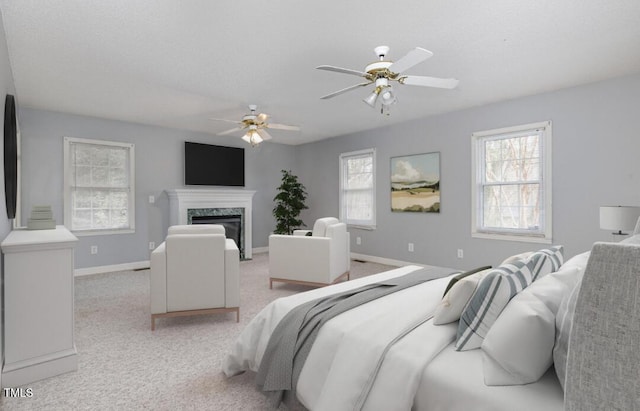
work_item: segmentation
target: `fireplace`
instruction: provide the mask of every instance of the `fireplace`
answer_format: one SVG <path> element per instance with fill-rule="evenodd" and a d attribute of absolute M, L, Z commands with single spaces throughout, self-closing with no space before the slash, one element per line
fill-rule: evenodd
<path fill-rule="evenodd" d="M 216 208 L 212 209 L 192 209 L 188 210 L 188 224 L 216 224 L 223 225 L 225 229 L 225 234 L 226 238 L 234 240 L 240 252 L 240 258 L 245 259 L 242 223 L 244 219 L 243 212 L 245 211 L 241 209 L 235 209 Z M 226 214 L 230 212 L 239 214 Z"/>
<path fill-rule="evenodd" d="M 196 224 L 211 223 L 224 225 L 227 238 L 234 239 L 240 251 L 240 259 L 251 259 L 252 253 L 252 227 L 251 223 L 252 209 L 252 198 L 255 191 L 240 189 L 175 189 L 166 191 L 169 197 L 170 215 L 170 225 L 185 224 Z"/>
<path fill-rule="evenodd" d="M 239 249 L 243 251 L 243 247 L 241 239 L 242 220 L 241 215 L 232 215 L 228 216 L 193 216 L 190 224 L 218 224 L 224 226 L 226 238 L 234 240 Z M 243 252 L 241 251 L 240 258 L 243 258 Z"/>

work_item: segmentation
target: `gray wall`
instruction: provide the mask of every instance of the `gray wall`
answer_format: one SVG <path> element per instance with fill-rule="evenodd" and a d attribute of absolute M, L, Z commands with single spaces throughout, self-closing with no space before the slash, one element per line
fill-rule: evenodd
<path fill-rule="evenodd" d="M 550 120 L 553 124 L 553 243 L 565 245 L 565 255 L 571 256 L 590 248 L 594 241 L 612 241 L 612 236 L 599 228 L 599 205 L 640 205 L 640 114 L 640 75 L 617 79 L 460 111 L 300 146 L 296 149 L 296 170 L 309 191 L 309 209 L 303 214 L 306 222 L 322 216 L 338 215 L 338 157 L 340 153 L 372 147 L 377 148 L 377 229 L 372 231 L 350 228 L 353 252 L 405 261 L 464 268 L 487 264 L 498 264 L 504 257 L 519 252 L 541 248 L 541 244 L 471 238 L 471 134 L 477 131 Z M 441 153 L 441 214 L 391 213 L 390 208 L 390 157 L 437 151 Z M 415 243 L 415 253 L 407 252 L 409 242 Z M 464 249 L 464 259 L 457 259 L 457 249 Z M 362 245 L 355 245 L 356 236 L 362 237 Z M 397 110 L 403 109 L 400 101 Z"/>
<path fill-rule="evenodd" d="M 11 94 L 15 95 L 15 88 L 12 73 L 10 67 L 6 39 L 1 12 L 0 14 L 0 98 L 5 99 L 6 94 Z M 4 188 L 0 190 L 0 239 L 4 239 L 12 229 L 12 221 L 7 218 L 5 202 Z M 2 364 L 4 359 L 3 354 L 3 324 L 4 314 L 0 315 L 0 364 Z M 4 265 L 3 258 L 0 262 L 0 275 L 2 286 L 0 294 L 0 306 L 4 311 L 3 299 L 2 295 L 4 286 Z M 4 182 L 4 145 L 0 143 L 0 181 Z M 4 102 L 0 116 L 1 120 L 4 125 Z M 2 138 L 0 141 L 4 141 L 4 127 L 0 131 Z M 1 378 L 0 376 L 0 387 L 1 385 Z"/>
<path fill-rule="evenodd" d="M 272 199 L 280 182 L 280 169 L 291 168 L 307 188 L 309 210 L 303 212 L 303 219 L 310 226 L 317 217 L 338 214 L 338 155 L 343 152 L 373 147 L 377 148 L 377 229 L 372 231 L 352 229 L 352 252 L 404 261 L 468 268 L 483 264 L 497 264 L 507 255 L 538 248 L 540 244 L 470 238 L 471 132 L 548 120 L 553 121 L 553 243 L 565 245 L 568 257 L 589 248 L 594 241 L 613 239 L 607 232 L 599 229 L 598 207 L 602 205 L 640 205 L 640 164 L 636 158 L 640 148 L 640 116 L 636 114 L 640 96 L 640 74 L 607 81 L 470 109 L 295 147 L 268 143 L 253 149 L 246 146 L 247 188 L 257 190 L 254 205 L 254 247 L 268 246 L 268 235 L 273 228 Z M 182 186 L 182 144 L 184 140 L 242 147 L 241 140 L 231 137 L 223 139 L 202 134 L 23 108 L 20 113 L 23 142 L 23 220 L 33 204 L 52 204 L 56 220 L 62 223 L 62 138 L 66 136 L 132 142 L 136 144 L 136 234 L 82 237 L 76 251 L 76 267 L 80 268 L 148 260 L 148 241 L 162 242 L 168 225 L 168 200 L 163 190 Z M 432 151 L 441 152 L 442 211 L 438 214 L 391 213 L 390 208 L 389 179 L 390 157 Z M 94 256 L 89 253 L 91 244 L 99 246 L 99 254 Z M 148 204 L 148 195 L 156 195 L 156 205 Z M 408 242 L 415 243 L 415 253 L 407 252 Z M 464 259 L 456 258 L 457 249 L 464 249 Z M 354 242 L 359 235 L 363 239 L 360 246 Z"/>
<path fill-rule="evenodd" d="M 164 239 L 169 222 L 169 208 L 167 195 L 163 190 L 183 187 L 183 142 L 190 141 L 211 144 L 245 147 L 245 181 L 247 189 L 256 190 L 253 206 L 253 247 L 264 247 L 268 245 L 268 235 L 276 225 L 271 213 L 273 206 L 272 200 L 280 183 L 281 169 L 293 167 L 295 149 L 291 146 L 269 143 L 252 148 L 236 137 L 218 137 L 197 133 L 39 110 L 21 108 L 20 113 L 22 140 L 22 198 L 23 224 L 25 224 L 33 205 L 51 204 L 57 224 L 63 223 L 63 136 L 134 143 L 136 159 L 136 229 L 134 234 L 82 236 L 75 250 L 75 268 L 84 268 L 149 260 L 148 242 L 153 241 L 158 244 Z M 98 245 L 98 255 L 90 255 L 91 245 Z M 150 195 L 154 195 L 157 201 L 151 205 L 148 200 Z"/>

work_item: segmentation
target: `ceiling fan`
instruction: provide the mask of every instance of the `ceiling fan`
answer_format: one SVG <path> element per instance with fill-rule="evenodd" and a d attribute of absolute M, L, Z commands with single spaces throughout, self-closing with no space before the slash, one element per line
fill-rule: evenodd
<path fill-rule="evenodd" d="M 318 66 L 317 69 L 359 76 L 365 78 L 367 81 L 334 92 L 321 97 L 321 99 L 328 99 L 357 88 L 374 84 L 375 88 L 371 94 L 362 101 L 374 108 L 377 102 L 381 102 L 381 113 L 388 114 L 389 107 L 397 102 L 396 94 L 389 82 L 396 81 L 400 84 L 449 89 L 453 89 L 458 85 L 459 81 L 453 78 L 448 79 L 424 76 L 403 75 L 402 72 L 431 57 L 434 53 L 423 48 L 417 47 L 395 62 L 384 59 L 389 51 L 388 46 L 379 46 L 373 49 L 379 60 L 367 65 L 363 71 L 349 69 L 327 65 Z"/>
<path fill-rule="evenodd" d="M 268 122 L 268 115 L 264 113 L 257 114 L 257 105 L 248 105 L 250 113 L 243 116 L 240 121 L 224 119 L 212 118 L 210 120 L 230 122 L 239 124 L 239 126 L 219 133 L 216 135 L 227 135 L 242 130 L 247 130 L 242 139 L 253 146 L 260 144 L 263 141 L 271 139 L 273 137 L 267 132 L 266 128 L 293 131 L 301 130 L 298 126 L 287 125 Z"/>

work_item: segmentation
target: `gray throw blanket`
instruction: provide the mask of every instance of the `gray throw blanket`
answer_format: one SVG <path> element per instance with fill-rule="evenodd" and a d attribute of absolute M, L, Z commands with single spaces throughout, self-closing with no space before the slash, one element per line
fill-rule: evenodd
<path fill-rule="evenodd" d="M 332 318 L 353 308 L 389 294 L 417 285 L 426 281 L 450 275 L 459 271 L 447 268 L 431 267 L 418 270 L 386 281 L 370 284 L 357 288 L 307 302 L 296 307 L 285 315 L 273 331 L 262 359 L 256 378 L 257 386 L 264 391 L 275 393 L 275 401 L 279 404 L 282 400 L 283 393 L 289 399 L 294 401 L 294 393 L 300 373 L 317 335 L 321 327 Z"/>

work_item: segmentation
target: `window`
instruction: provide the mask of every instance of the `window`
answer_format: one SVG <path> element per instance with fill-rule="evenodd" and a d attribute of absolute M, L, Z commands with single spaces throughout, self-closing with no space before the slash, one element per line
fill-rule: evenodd
<path fill-rule="evenodd" d="M 134 144 L 71 138 L 65 137 L 64 141 L 65 193 L 65 207 L 64 214 L 65 226 L 76 234 L 105 234 L 129 232 L 134 231 L 134 197 Z"/>
<path fill-rule="evenodd" d="M 472 236 L 476 237 L 537 242 L 551 242 L 552 227 L 551 222 L 551 122 L 546 122 L 474 133 L 472 137 L 473 180 L 472 199 Z"/>
<path fill-rule="evenodd" d="M 350 225 L 373 229 L 376 223 L 375 220 L 375 149 L 368 149 L 359 151 L 340 154 L 340 192 L 339 196 L 340 210 L 340 220 Z"/>

